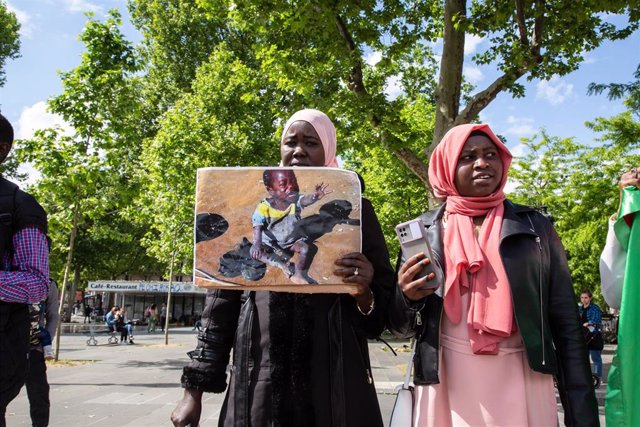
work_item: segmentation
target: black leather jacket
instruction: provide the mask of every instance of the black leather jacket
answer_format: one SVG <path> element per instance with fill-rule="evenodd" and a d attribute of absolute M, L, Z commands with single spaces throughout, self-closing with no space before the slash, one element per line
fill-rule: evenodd
<path fill-rule="evenodd" d="M 591 380 L 590 368 L 564 249 L 550 221 L 532 208 L 506 201 L 501 233 L 500 252 L 510 285 L 516 321 L 525 345 L 529 365 L 534 371 L 556 375 L 559 391 L 565 412 L 565 424 L 569 426 L 590 426 L 599 425 L 598 408 Z M 404 337 L 419 336 L 414 362 L 415 366 L 414 380 L 416 384 L 439 384 L 438 372 L 440 324 L 443 309 L 442 298 L 442 285 L 434 294 L 416 303 L 407 300 L 397 286 L 389 311 L 389 328 L 394 334 Z M 421 216 L 426 228 L 436 266 L 444 272 L 444 258 L 441 220 L 445 206 Z M 400 257 L 398 266 L 405 261 Z"/>

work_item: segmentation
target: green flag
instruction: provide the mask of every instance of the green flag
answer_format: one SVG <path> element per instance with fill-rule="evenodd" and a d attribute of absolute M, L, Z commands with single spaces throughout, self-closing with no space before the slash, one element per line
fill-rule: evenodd
<path fill-rule="evenodd" d="M 620 244 L 626 251 L 627 260 L 625 270 L 618 328 L 618 345 L 614 353 L 612 364 L 609 371 L 605 404 L 606 424 L 612 427 L 631 427 L 640 426 L 640 364 L 633 354 L 640 349 L 640 266 L 638 262 L 640 251 L 640 214 L 634 215 L 640 208 L 640 191 L 635 187 L 628 187 L 623 189 L 621 207 L 618 218 L 614 226 L 616 236 Z"/>

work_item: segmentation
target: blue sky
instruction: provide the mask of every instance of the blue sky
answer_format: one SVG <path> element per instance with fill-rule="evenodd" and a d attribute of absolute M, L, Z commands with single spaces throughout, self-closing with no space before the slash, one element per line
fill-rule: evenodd
<path fill-rule="evenodd" d="M 83 46 L 76 38 L 86 22 L 85 11 L 93 11 L 98 18 L 103 18 L 108 9 L 117 8 L 122 10 L 125 21 L 124 32 L 130 40 L 137 42 L 140 38 L 126 18 L 126 0 L 4 0 L 22 23 L 21 38 L 21 57 L 8 62 L 5 70 L 7 81 L 0 91 L 0 108 L 14 125 L 18 137 L 24 138 L 32 135 L 34 129 L 60 123 L 60 119 L 46 113 L 44 101 L 62 91 L 57 71 L 71 69 L 79 64 Z M 514 100 L 509 94 L 503 93 L 481 113 L 481 119 L 491 124 L 495 131 L 507 137 L 509 146 L 517 156 L 519 138 L 530 136 L 545 127 L 550 134 L 563 137 L 576 137 L 580 142 L 592 143 L 596 136 L 584 126 L 584 122 L 599 116 L 611 116 L 624 110 L 621 102 L 609 102 L 605 96 L 586 96 L 587 85 L 592 82 L 628 82 L 640 61 L 640 34 L 637 32 L 627 40 L 608 43 L 585 55 L 586 59 L 579 70 L 567 76 L 546 81 L 521 81 L 526 87 L 526 97 Z M 468 60 L 464 74 L 481 89 L 488 85 L 497 74 L 491 67 L 476 67 Z M 488 42 L 478 38 L 469 38 L 466 43 L 467 58 L 482 48 Z M 398 90 L 393 82 L 389 82 L 388 95 L 393 96 Z M 368 62 L 376 62 L 375 53 L 371 53 Z"/>

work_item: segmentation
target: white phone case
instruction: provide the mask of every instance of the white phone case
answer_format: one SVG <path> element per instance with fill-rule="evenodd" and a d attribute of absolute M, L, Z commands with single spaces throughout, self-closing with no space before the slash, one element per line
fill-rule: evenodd
<path fill-rule="evenodd" d="M 432 262 L 423 266 L 422 270 L 413 278 L 416 280 L 432 273 L 437 274 L 432 260 L 432 253 L 428 241 L 425 228 L 420 218 L 399 224 L 395 228 L 405 259 L 407 259 L 419 253 L 424 253 Z M 438 281 L 435 279 L 427 281 L 425 288 L 430 289 L 438 286 Z"/>

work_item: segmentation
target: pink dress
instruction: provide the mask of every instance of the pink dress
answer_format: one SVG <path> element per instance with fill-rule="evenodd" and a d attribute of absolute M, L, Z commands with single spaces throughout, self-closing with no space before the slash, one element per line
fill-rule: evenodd
<path fill-rule="evenodd" d="M 455 326 L 443 313 L 441 324 L 439 384 L 424 386 L 416 386 L 416 399 L 413 423 L 415 427 L 480 426 L 520 427 L 531 426 L 558 426 L 555 392 L 552 375 L 538 373 L 530 369 L 521 336 L 519 332 L 502 341 L 498 355 L 477 355 L 472 352 L 468 336 L 467 325 L 464 320 Z M 468 312 L 468 293 L 462 296 L 463 313 Z"/>

